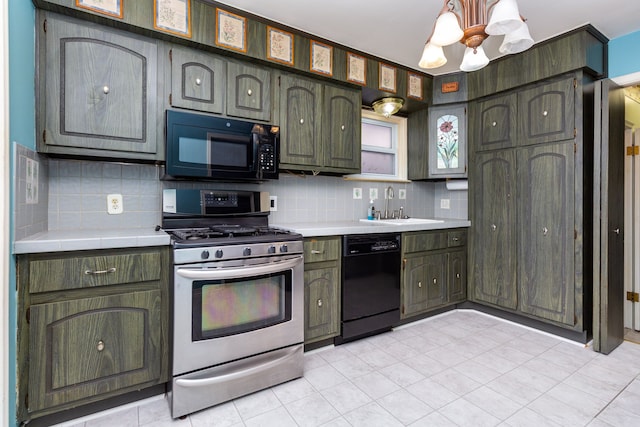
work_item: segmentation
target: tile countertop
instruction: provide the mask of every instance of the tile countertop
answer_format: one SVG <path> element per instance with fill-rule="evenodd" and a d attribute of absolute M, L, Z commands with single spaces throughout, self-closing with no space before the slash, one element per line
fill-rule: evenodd
<path fill-rule="evenodd" d="M 443 221 L 425 224 L 413 224 L 391 225 L 369 224 L 368 221 L 345 221 L 327 222 L 272 224 L 272 226 L 299 233 L 306 237 L 332 236 L 337 235 L 358 234 L 381 233 L 433 230 L 469 227 L 471 221 L 461 219 L 440 219 Z"/>
<path fill-rule="evenodd" d="M 170 245 L 170 236 L 162 231 L 155 231 L 155 228 L 141 229 L 99 230 L 85 230 L 49 231 L 38 233 L 21 240 L 14 242 L 13 254 L 37 253 L 82 250 L 141 247 Z"/>

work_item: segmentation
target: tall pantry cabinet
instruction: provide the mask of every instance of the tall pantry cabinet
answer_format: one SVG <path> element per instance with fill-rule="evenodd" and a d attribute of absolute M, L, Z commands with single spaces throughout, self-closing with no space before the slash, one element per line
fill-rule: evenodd
<path fill-rule="evenodd" d="M 584 201 L 590 196 L 590 170 L 585 171 L 584 165 L 593 163 L 583 135 L 583 73 L 578 71 L 531 84 L 472 102 L 470 106 L 471 125 L 470 194 L 471 215 L 469 298 L 476 302 L 493 306 L 581 333 L 590 328 L 590 299 L 591 289 L 587 289 L 585 277 L 589 269 L 584 264 L 583 239 L 590 230 L 585 225 Z"/>

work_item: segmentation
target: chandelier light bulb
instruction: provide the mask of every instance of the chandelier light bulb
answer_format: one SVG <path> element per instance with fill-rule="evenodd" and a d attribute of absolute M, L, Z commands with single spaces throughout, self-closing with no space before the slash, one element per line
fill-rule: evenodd
<path fill-rule="evenodd" d="M 464 34 L 464 33 L 460 27 L 457 16 L 453 12 L 449 11 L 443 13 L 437 18 L 434 30 L 430 40 L 434 44 L 440 46 L 448 46 L 461 40 Z"/>
<path fill-rule="evenodd" d="M 502 35 L 510 33 L 518 29 L 521 25 L 522 21 L 516 0 L 500 0 L 493 8 L 489 22 L 485 28 L 485 32 L 490 35 Z"/>
<path fill-rule="evenodd" d="M 525 23 L 521 21 L 521 26 L 516 30 L 505 35 L 503 42 L 499 49 L 499 52 L 505 54 L 513 54 L 522 52 L 533 46 L 534 42 L 530 35 L 528 27 Z"/>
<path fill-rule="evenodd" d="M 465 72 L 469 72 L 478 70 L 484 67 L 489 64 L 489 59 L 485 53 L 481 45 L 475 48 L 467 47 L 464 54 L 463 60 L 460 66 L 460 70 Z"/>

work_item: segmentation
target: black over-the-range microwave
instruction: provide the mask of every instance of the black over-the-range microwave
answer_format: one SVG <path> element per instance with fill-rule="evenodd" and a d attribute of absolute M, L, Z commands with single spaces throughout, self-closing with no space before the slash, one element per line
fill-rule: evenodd
<path fill-rule="evenodd" d="M 259 181 L 278 178 L 279 148 L 279 127 L 271 125 L 175 110 L 166 110 L 166 173 L 169 177 L 237 181 Z"/>

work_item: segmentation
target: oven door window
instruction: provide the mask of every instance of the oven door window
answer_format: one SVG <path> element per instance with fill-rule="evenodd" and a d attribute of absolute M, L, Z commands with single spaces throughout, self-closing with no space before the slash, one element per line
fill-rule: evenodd
<path fill-rule="evenodd" d="M 247 278 L 216 280 L 193 281 L 193 304 L 192 337 L 193 341 L 210 339 L 237 334 L 268 327 L 291 320 L 292 272 L 288 270 L 283 272 Z"/>

